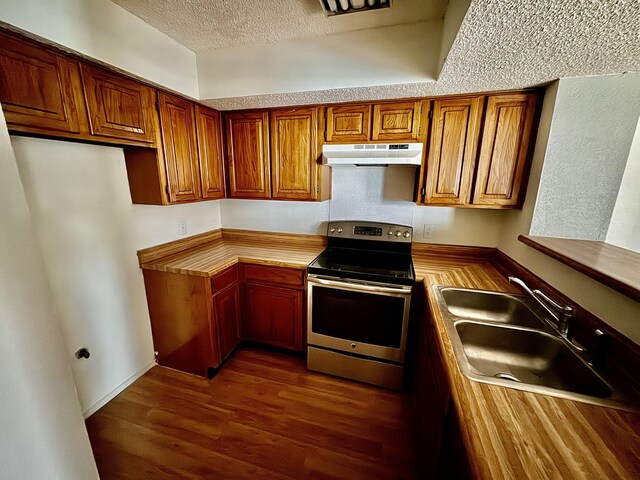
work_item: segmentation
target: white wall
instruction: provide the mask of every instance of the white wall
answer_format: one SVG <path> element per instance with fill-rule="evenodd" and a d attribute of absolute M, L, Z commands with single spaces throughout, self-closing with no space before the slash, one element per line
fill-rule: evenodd
<path fill-rule="evenodd" d="M 200 98 L 217 98 L 355 87 L 434 81 L 437 73 L 442 23 L 441 19 L 409 25 L 385 27 L 257 46 L 246 46 L 201 52 L 197 55 Z"/>
<path fill-rule="evenodd" d="M 137 263 L 136 250 L 179 238 L 177 221 L 186 220 L 188 236 L 220 227 L 219 202 L 203 202 L 180 206 L 162 207 L 131 205 L 123 153 L 119 148 L 19 137 L 11 137 L 39 243 L 66 345 L 66 359 L 71 364 L 83 412 L 90 414 L 153 365 L 154 357 L 149 318 L 142 275 Z M 89 347 L 91 358 L 79 361 L 74 358 L 74 352 L 81 347 Z"/>
<path fill-rule="evenodd" d="M 365 167 L 346 166 L 332 168 L 332 199 L 322 203 L 225 199 L 220 202 L 221 220 L 224 228 L 315 234 L 326 234 L 326 222 L 342 220 L 367 220 L 412 225 L 414 229 L 414 241 L 419 242 L 497 247 L 504 212 L 460 209 L 440 207 L 418 207 L 412 201 L 416 168 L 403 166 L 383 167 Z M 424 225 L 429 225 L 429 233 L 425 235 Z"/>
<path fill-rule="evenodd" d="M 636 129 L 625 170 L 607 234 L 606 242 L 635 251 L 640 253 L 640 118 L 637 123 Z"/>
<path fill-rule="evenodd" d="M 78 480 L 97 479 L 98 475 L 89 442 L 58 322 L 54 312 L 44 267 L 32 225 L 27 205 L 3 115 L 0 108 L 0 216 L 2 223 L 0 230 L 0 366 L 0 476 L 4 479 L 57 480 Z"/>
<path fill-rule="evenodd" d="M 522 209 L 506 212 L 499 238 L 498 248 L 515 260 L 545 280 L 577 303 L 603 320 L 635 342 L 640 344 L 640 304 L 565 265 L 518 241 L 517 237 L 521 234 L 529 234 L 535 204 L 546 154 L 551 143 L 550 138 L 557 109 L 563 106 L 555 101 L 559 92 L 557 81 L 547 89 L 537 137 L 525 202 Z"/>
<path fill-rule="evenodd" d="M 108 63 L 179 92 L 198 98 L 198 89 L 195 53 L 149 25 L 109 0 L 0 0 L 0 20 L 97 59 Z"/>
<path fill-rule="evenodd" d="M 538 195 L 531 225 L 531 234 L 537 235 L 605 241 L 640 110 L 640 74 L 630 74 L 593 77 L 568 78 L 560 80 Z"/>
<path fill-rule="evenodd" d="M 279 232 L 287 232 L 307 234 L 326 234 L 326 223 L 329 217 L 329 202 L 307 202 L 287 201 L 226 199 L 220 201 L 221 220 L 223 228 Z"/>

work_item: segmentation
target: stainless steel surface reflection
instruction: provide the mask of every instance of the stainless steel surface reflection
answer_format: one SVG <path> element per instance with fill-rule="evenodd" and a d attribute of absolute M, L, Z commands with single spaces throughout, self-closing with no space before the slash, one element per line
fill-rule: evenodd
<path fill-rule="evenodd" d="M 605 372 L 595 370 L 586 361 L 587 352 L 578 352 L 545 320 L 545 312 L 527 297 L 489 291 L 442 286 L 433 286 L 439 307 L 459 367 L 463 375 L 475 381 L 607 406 L 611 406 L 636 411 L 640 409 L 637 395 Z"/>

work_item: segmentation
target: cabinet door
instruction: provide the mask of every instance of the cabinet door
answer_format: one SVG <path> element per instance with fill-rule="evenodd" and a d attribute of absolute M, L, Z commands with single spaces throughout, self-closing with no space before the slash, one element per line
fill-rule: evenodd
<path fill-rule="evenodd" d="M 239 284 L 234 284 L 213 297 L 215 321 L 218 333 L 218 341 L 221 363 L 236 347 L 240 341 L 240 303 Z"/>
<path fill-rule="evenodd" d="M 409 141 L 418 139 L 421 133 L 421 102 L 402 102 L 404 103 L 380 104 L 374 105 L 373 110 L 373 131 L 372 140 L 377 141 Z"/>
<path fill-rule="evenodd" d="M 198 149 L 200 164 L 200 170 L 201 192 L 202 198 L 211 199 L 224 198 L 225 194 L 222 142 L 222 132 L 219 112 L 195 105 L 195 110 L 197 130 Z"/>
<path fill-rule="evenodd" d="M 86 116 L 78 64 L 44 49 L 6 35 L 0 34 L 0 100 L 10 130 L 38 130 L 58 132 L 79 133 Z"/>
<path fill-rule="evenodd" d="M 245 114 L 227 114 L 226 119 L 226 126 L 230 196 L 236 198 L 270 198 L 270 180 L 268 118 L 268 113 L 247 113 Z"/>
<path fill-rule="evenodd" d="M 536 93 L 489 95 L 487 103 L 476 177 L 474 188 L 473 204 L 512 207 L 516 206 L 521 202 L 523 182 L 525 177 L 534 124 Z"/>
<path fill-rule="evenodd" d="M 271 160 L 272 198 L 299 200 L 311 200 L 317 197 L 318 121 L 318 109 L 314 108 L 273 111 L 271 115 L 270 131 L 271 135 Z"/>
<path fill-rule="evenodd" d="M 365 142 L 370 139 L 371 123 L 371 105 L 348 105 L 342 106 L 326 107 L 326 142 Z"/>
<path fill-rule="evenodd" d="M 200 181 L 198 155 L 196 145 L 196 136 L 193 105 L 186 100 L 160 93 L 159 98 L 159 105 L 164 155 L 167 168 L 167 177 L 171 202 L 178 202 L 198 199 L 200 195 L 199 190 Z"/>
<path fill-rule="evenodd" d="M 155 92 L 150 88 L 137 82 L 115 75 L 100 69 L 82 65 L 82 77 L 87 103 L 91 133 L 99 136 L 153 143 L 155 138 Z"/>
<path fill-rule="evenodd" d="M 275 346 L 298 351 L 302 351 L 303 291 L 285 288 L 246 283 L 245 290 L 245 302 L 246 307 L 243 328 L 243 338 Z"/>
<path fill-rule="evenodd" d="M 470 201 L 472 179 L 475 163 L 482 109 L 482 97 L 434 101 L 430 141 L 426 168 L 427 172 L 424 201 L 425 204 L 445 205 L 463 205 Z"/>

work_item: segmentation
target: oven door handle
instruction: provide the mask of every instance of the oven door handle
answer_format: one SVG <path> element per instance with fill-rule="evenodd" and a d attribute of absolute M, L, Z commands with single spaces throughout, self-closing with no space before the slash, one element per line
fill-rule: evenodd
<path fill-rule="evenodd" d="M 402 286 L 396 287 L 386 287 L 348 282 L 342 282 L 331 280 L 323 279 L 316 277 L 308 277 L 308 282 L 331 287 L 340 287 L 352 290 L 356 290 L 375 293 L 383 293 L 400 295 L 404 294 L 406 295 L 411 293 L 411 287 Z"/>

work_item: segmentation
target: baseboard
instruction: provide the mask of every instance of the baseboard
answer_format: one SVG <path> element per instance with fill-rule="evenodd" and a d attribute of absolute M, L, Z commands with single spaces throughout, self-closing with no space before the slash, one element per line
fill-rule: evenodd
<path fill-rule="evenodd" d="M 84 419 L 86 419 L 96 412 L 119 394 L 143 375 L 153 367 L 157 365 L 155 358 L 154 360 L 140 369 L 132 375 L 110 392 L 99 400 L 87 408 L 82 412 Z"/>

